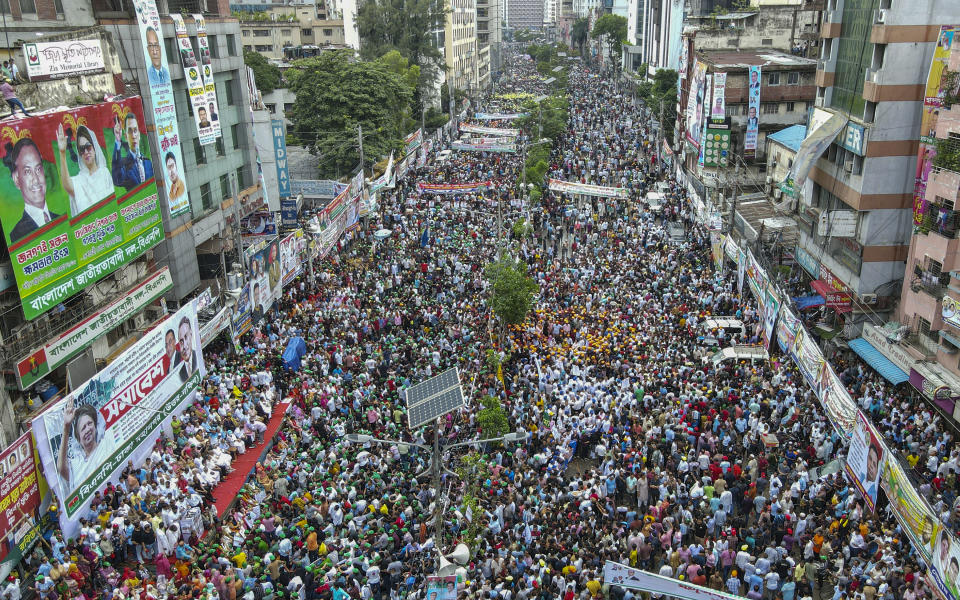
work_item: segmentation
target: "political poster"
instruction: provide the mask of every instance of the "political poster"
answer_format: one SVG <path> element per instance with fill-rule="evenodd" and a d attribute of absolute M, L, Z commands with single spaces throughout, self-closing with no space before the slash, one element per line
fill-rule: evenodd
<path fill-rule="evenodd" d="M 170 17 L 173 21 L 177 42 L 177 46 L 183 71 L 190 104 L 199 140 L 201 145 L 213 144 L 216 138 L 206 99 L 206 89 L 202 78 L 200 66 L 197 58 L 183 18 L 180 14 L 171 14 Z"/>
<path fill-rule="evenodd" d="M 747 257 L 746 251 L 742 246 L 738 249 L 737 272 L 737 276 L 738 294 L 743 295 L 743 285 L 746 273 Z"/>
<path fill-rule="evenodd" d="M 29 527 L 35 522 L 41 499 L 41 485 L 32 435 L 28 432 L 20 437 L 0 453 L 0 563 L 4 563 L 11 554 L 17 555 L 12 533 L 18 530 L 25 525 Z"/>
<path fill-rule="evenodd" d="M 790 354 L 799 368 L 805 379 L 810 386 L 815 388 L 820 380 L 820 373 L 824 363 L 824 360 L 821 352 L 815 341 L 810 337 L 805 328 L 801 325 L 797 330 L 794 339 L 794 343 L 790 350 Z"/>
<path fill-rule="evenodd" d="M 142 55 L 147 62 L 146 66 L 150 93 L 150 102 L 148 106 L 152 107 L 154 126 L 153 135 L 162 155 L 161 160 L 155 161 L 148 168 L 144 160 L 141 180 L 148 179 L 156 171 L 161 175 L 157 180 L 157 188 L 165 191 L 171 218 L 189 212 L 190 205 L 186 182 L 184 178 L 185 166 L 182 157 L 173 89 L 167 66 L 168 62 L 164 45 L 162 41 L 160 16 L 154 0 L 132 0 L 136 13 L 142 47 Z M 142 151 L 147 151 L 149 144 L 143 144 Z"/>
<path fill-rule="evenodd" d="M 420 147 L 423 139 L 423 133 L 422 129 L 419 129 L 404 138 L 404 156 L 408 155 Z"/>
<path fill-rule="evenodd" d="M 219 112 L 214 77 L 211 60 L 211 53 L 204 19 L 202 15 L 194 14 L 192 16 L 196 24 L 198 45 L 200 57 L 200 66 L 205 95 L 205 103 L 207 107 L 207 117 L 213 128 L 213 135 L 214 139 L 222 137 L 221 124 L 219 120 Z"/>
<path fill-rule="evenodd" d="M 254 236 L 258 237 L 267 236 L 277 236 L 277 228 L 274 213 L 267 211 L 258 211 L 240 219 L 242 236 Z"/>
<path fill-rule="evenodd" d="M 760 97 L 762 68 L 759 66 L 750 66 L 749 71 L 748 104 L 748 111 L 744 141 L 744 156 L 751 157 L 755 155 L 757 146 L 760 105 Z"/>
<path fill-rule="evenodd" d="M 706 65 L 701 61 L 696 61 L 692 75 L 689 90 L 688 105 L 686 111 L 686 135 L 689 142 L 699 149 L 703 133 L 705 98 L 707 91 L 705 87 L 706 73 Z"/>
<path fill-rule="evenodd" d="M 595 197 L 616 198 L 627 198 L 628 194 L 626 188 L 611 187 L 586 184 L 574 181 L 564 181 L 550 178 L 548 181 L 548 186 L 551 191 Z"/>
<path fill-rule="evenodd" d="M 777 331 L 776 338 L 781 351 L 785 353 L 791 348 L 795 340 L 797 332 L 801 325 L 799 318 L 786 306 L 782 307 L 776 329 Z"/>
<path fill-rule="evenodd" d="M 85 516 L 94 493 L 109 481 L 116 482 L 128 460 L 138 465 L 149 455 L 162 428 L 170 435 L 169 422 L 194 396 L 206 372 L 202 352 L 195 299 L 148 332 L 95 376 L 61 400 L 52 404 L 31 422 L 46 480 L 60 502 L 60 524 L 66 537 L 76 537 L 80 518 Z"/>
<path fill-rule="evenodd" d="M 75 40 L 66 40 L 51 42 L 25 42 L 23 48 L 27 77 L 31 81 L 41 81 L 101 72 L 105 71 L 105 61 L 99 37 L 91 39 Z"/>
<path fill-rule="evenodd" d="M 932 550 L 935 540 L 939 539 L 939 533 L 941 526 L 939 518 L 930 508 L 911 483 L 906 472 L 897 460 L 891 459 L 882 462 L 880 484 L 889 502 L 889 507 L 899 522 L 903 531 L 928 564 L 933 562 Z"/>
<path fill-rule="evenodd" d="M 646 571 L 611 561 L 606 561 L 603 574 L 603 584 L 648 592 L 656 597 L 661 596 L 681 600 L 742 600 L 742 596 L 737 596 L 685 581 L 657 575 Z"/>
<path fill-rule="evenodd" d="M 252 314 L 251 285 L 248 281 L 241 289 L 235 305 L 232 309 L 231 320 L 231 334 L 235 342 L 252 328 Z"/>
<path fill-rule="evenodd" d="M 2 165 L 0 169 L 0 219 L 26 319 L 32 320 L 93 283 L 140 256 L 165 238 L 151 158 L 141 131 L 145 124 L 139 96 L 14 120 L 0 126 Z"/>
<path fill-rule="evenodd" d="M 845 469 L 850 479 L 860 493 L 871 512 L 875 511 L 877 502 L 883 461 L 886 457 L 886 453 L 880 437 L 874 430 L 863 412 L 857 411 L 856 422 L 847 452 Z"/>
<path fill-rule="evenodd" d="M 251 300 L 252 324 L 256 326 L 280 296 L 282 287 L 281 266 L 278 240 L 274 238 L 257 242 L 246 250 L 247 261 L 251 286 Z"/>
<path fill-rule="evenodd" d="M 762 304 L 763 320 L 763 341 L 765 348 L 769 350 L 774 334 L 777 317 L 780 311 L 781 303 L 781 299 L 779 293 L 774 289 L 773 285 L 768 283 L 765 293 L 765 298 Z"/>
<path fill-rule="evenodd" d="M 451 148 L 454 150 L 470 152 L 512 153 L 516 153 L 517 149 L 516 144 L 485 143 L 469 142 L 462 142 L 456 141 L 451 144 Z"/>
<path fill-rule="evenodd" d="M 822 354 L 819 354 L 819 347 L 815 345 L 817 352 L 821 357 L 822 363 L 815 385 L 812 385 L 829 419 L 839 434 L 848 438 L 852 433 L 856 425 L 857 406 L 829 362 L 823 359 Z"/>
<path fill-rule="evenodd" d="M 457 600 L 458 596 L 458 584 L 456 575 L 451 575 L 447 576 L 428 576 L 426 582 L 426 600 Z"/>
<path fill-rule="evenodd" d="M 932 579 L 937 592 L 944 598 L 948 600 L 960 600 L 960 541 L 951 533 L 949 529 L 944 527 L 940 529 L 933 546 L 931 559 L 929 563 L 929 579 Z"/>
<path fill-rule="evenodd" d="M 306 238 L 302 229 L 298 229 L 283 238 L 280 243 L 280 253 L 282 285 L 287 286 L 302 272 L 303 262 L 306 255 Z"/>
<path fill-rule="evenodd" d="M 713 74 L 713 90 L 710 113 L 711 119 L 723 119 L 726 117 L 725 112 L 725 90 L 727 73 L 718 72 Z"/>
<path fill-rule="evenodd" d="M 507 128 L 497 128 L 474 125 L 467 123 L 461 123 L 459 127 L 461 132 L 485 135 L 495 137 L 517 137 L 520 133 L 519 129 Z"/>

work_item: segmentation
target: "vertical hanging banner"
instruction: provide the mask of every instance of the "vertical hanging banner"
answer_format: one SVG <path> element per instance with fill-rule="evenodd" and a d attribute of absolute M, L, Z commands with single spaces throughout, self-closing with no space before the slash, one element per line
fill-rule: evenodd
<path fill-rule="evenodd" d="M 207 145 L 213 143 L 216 138 L 206 103 L 206 92 L 196 56 L 182 16 L 178 14 L 171 14 L 175 29 L 178 49 L 186 83 L 198 136 L 201 145 Z"/>
<path fill-rule="evenodd" d="M 158 188 L 162 186 L 166 193 L 171 218 L 191 210 L 185 178 L 185 167 L 182 157 L 173 91 L 161 34 L 162 30 L 158 11 L 154 0 L 133 0 L 140 34 L 143 54 L 145 58 L 153 113 L 155 141 L 162 155 L 164 168 L 156 169 L 162 176 L 157 178 Z"/>
<path fill-rule="evenodd" d="M 724 119 L 725 115 L 725 99 L 726 73 L 719 72 L 713 74 L 713 95 L 710 114 L 711 119 Z"/>
<path fill-rule="evenodd" d="M 850 440 L 845 465 L 845 470 L 867 504 L 871 512 L 875 511 L 880 485 L 880 477 L 886 453 L 880 437 L 875 431 L 864 414 L 858 411 L 854 430 Z"/>
<path fill-rule="evenodd" d="M 703 132 L 704 98 L 706 94 L 705 86 L 706 72 L 706 64 L 698 60 L 693 71 L 689 89 L 688 105 L 686 111 L 686 128 L 687 140 L 699 149 Z"/>
<path fill-rule="evenodd" d="M 271 123 L 278 186 L 278 190 L 280 198 L 288 197 L 291 195 L 290 182 L 286 152 L 284 125 L 283 121 L 279 119 L 273 119 Z"/>
<path fill-rule="evenodd" d="M 196 24 L 198 45 L 200 56 L 200 65 L 205 93 L 205 102 L 207 106 L 207 117 L 213 128 L 214 139 L 222 137 L 215 83 L 212 69 L 210 48 L 203 16 L 199 14 L 193 14 L 192 16 Z"/>
<path fill-rule="evenodd" d="M 749 71 L 748 106 L 748 112 L 744 142 L 744 156 L 753 157 L 756 153 L 758 133 L 758 119 L 760 107 L 761 70 L 761 66 L 750 66 Z"/>

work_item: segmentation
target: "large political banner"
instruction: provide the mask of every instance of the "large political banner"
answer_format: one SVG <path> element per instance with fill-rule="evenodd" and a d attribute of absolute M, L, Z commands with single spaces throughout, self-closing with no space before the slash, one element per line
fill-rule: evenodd
<path fill-rule="evenodd" d="M 765 293 L 762 309 L 763 319 L 763 340 L 765 348 L 769 350 L 774 334 L 777 317 L 780 311 L 781 303 L 781 299 L 779 294 L 774 288 L 772 284 L 768 283 Z"/>
<path fill-rule="evenodd" d="M 711 106 L 710 111 L 710 115 L 711 119 L 725 119 L 725 91 L 727 74 L 722 72 L 713 73 L 713 89 Z"/>
<path fill-rule="evenodd" d="M 280 297 L 282 288 L 281 265 L 278 239 L 274 238 L 267 240 L 262 240 L 249 247 L 246 251 L 251 287 L 252 324 L 256 325 L 266 313 Z"/>
<path fill-rule="evenodd" d="M 960 541 L 946 527 L 940 529 L 933 545 L 931 559 L 928 563 L 929 569 L 929 577 L 932 581 L 937 592 L 946 600 L 960 600 Z"/>
<path fill-rule="evenodd" d="M 207 145 L 215 142 L 214 127 L 207 108 L 206 91 L 197 59 L 182 16 L 178 14 L 171 14 L 170 17 L 173 21 L 176 34 L 177 44 L 189 99 L 199 140 L 201 145 Z"/>
<path fill-rule="evenodd" d="M 760 105 L 760 100 L 761 80 L 762 70 L 760 66 L 750 66 L 749 71 L 748 104 L 748 112 L 744 140 L 744 156 L 754 156 L 756 152 L 758 135 L 758 128 Z"/>
<path fill-rule="evenodd" d="M 456 141 L 450 145 L 453 150 L 473 152 L 509 153 L 515 153 L 517 150 L 516 144 L 488 143 L 469 143 Z"/>
<path fill-rule="evenodd" d="M 165 48 L 162 41 L 160 17 L 154 0 L 133 0 L 142 44 L 142 54 L 146 61 L 154 124 L 154 137 L 162 155 L 159 160 L 141 162 L 135 173 L 133 164 L 128 167 L 131 180 L 140 181 L 151 178 L 155 172 L 161 174 L 157 181 L 157 188 L 165 190 L 171 218 L 191 210 L 185 177 L 185 165 L 182 157 L 173 89 L 168 68 Z M 148 152 L 148 144 L 142 143 L 141 152 Z M 127 128 L 125 123 L 123 129 L 126 135 Z M 141 131 L 137 130 L 138 140 Z"/>
<path fill-rule="evenodd" d="M 303 261 L 306 254 L 306 247 L 307 241 L 302 229 L 298 229 L 281 240 L 280 245 L 281 274 L 283 286 L 289 285 L 302 272 L 303 266 Z"/>
<path fill-rule="evenodd" d="M 784 306 L 781 311 L 777 325 L 777 333 L 776 338 L 781 351 L 785 353 L 793 346 L 797 332 L 802 325 L 798 317 L 794 314 L 790 308 Z"/>
<path fill-rule="evenodd" d="M 15 120 L 0 126 L 2 162 L 0 169 L 0 219 L 26 318 L 32 320 L 147 251 L 164 238 L 160 206 L 147 146 L 140 133 L 145 125 L 140 97 L 135 97 Z"/>
<path fill-rule="evenodd" d="M 746 274 L 748 283 L 752 293 L 759 303 L 763 302 L 764 296 L 767 286 L 768 281 L 765 272 L 756 259 L 751 250 L 746 250 Z"/>
<path fill-rule="evenodd" d="M 548 186 L 551 191 L 596 197 L 615 198 L 628 198 L 627 188 L 609 187 L 586 184 L 578 182 L 564 181 L 550 178 L 548 181 Z"/>
<path fill-rule="evenodd" d="M 25 526 L 28 528 L 33 525 L 41 500 L 41 491 L 39 475 L 32 435 L 28 432 L 17 439 L 11 446 L 0 452 L 0 563 L 4 562 L 11 553 L 15 541 L 11 534 Z"/>
<path fill-rule="evenodd" d="M 252 310 L 251 285 L 248 281 L 241 290 L 236 305 L 232 308 L 231 319 L 231 334 L 234 340 L 236 340 L 251 329 L 253 324 L 252 319 Z"/>
<path fill-rule="evenodd" d="M 886 457 L 886 453 L 880 437 L 875 431 L 863 413 L 857 410 L 857 418 L 848 449 L 845 464 L 845 469 L 849 477 L 864 499 L 871 512 L 875 511 L 878 495 L 882 465 Z"/>
<path fill-rule="evenodd" d="M 422 129 L 419 129 L 404 138 L 404 155 L 408 155 L 421 146 L 423 139 L 423 133 Z"/>
<path fill-rule="evenodd" d="M 846 436 L 852 435 L 856 425 L 857 406 L 830 363 L 822 358 L 823 364 L 816 383 L 812 385 L 826 412 L 828 418 L 841 435 Z"/>
<path fill-rule="evenodd" d="M 689 89 L 688 103 L 685 116 L 686 120 L 686 134 L 687 140 L 699 149 L 703 133 L 705 96 L 707 95 L 706 84 L 706 64 L 697 60 L 693 71 Z"/>
<path fill-rule="evenodd" d="M 138 465 L 148 456 L 162 427 L 168 434 L 170 421 L 193 397 L 205 373 L 195 299 L 148 332 L 103 370 L 63 399 L 51 405 L 33 420 L 32 426 L 46 480 L 60 501 L 60 524 L 67 537 L 74 537 L 81 517 L 85 516 L 94 493 L 109 481 L 115 481 L 129 460 Z"/>
<path fill-rule="evenodd" d="M 495 128 L 491 127 L 474 125 L 467 123 L 461 123 L 459 128 L 462 132 L 475 134 L 479 134 L 497 137 L 517 137 L 520 133 L 519 129 L 507 128 Z"/>
<path fill-rule="evenodd" d="M 682 600 L 742 600 L 742 597 L 708 588 L 685 581 L 662 576 L 639 569 L 611 561 L 606 561 L 604 566 L 603 579 L 604 584 L 648 592 L 655 595 Z"/>
<path fill-rule="evenodd" d="M 199 14 L 193 14 L 192 16 L 196 24 L 197 36 L 200 58 L 200 65 L 205 94 L 205 102 L 207 106 L 207 116 L 213 128 L 213 137 L 218 138 L 222 137 L 221 125 L 219 119 L 219 112 L 214 77 L 211 60 L 211 55 L 204 17 Z"/>
<path fill-rule="evenodd" d="M 880 483 L 890 504 L 890 508 L 900 523 L 903 530 L 914 546 L 929 564 L 931 557 L 931 548 L 933 541 L 939 538 L 940 522 L 937 516 L 924 501 L 909 480 L 906 472 L 898 461 L 892 457 L 883 462 Z"/>
<path fill-rule="evenodd" d="M 420 193 L 429 193 L 439 195 L 452 195 L 477 193 L 490 188 L 494 185 L 489 181 L 460 184 L 430 184 L 418 183 L 417 188 Z"/>

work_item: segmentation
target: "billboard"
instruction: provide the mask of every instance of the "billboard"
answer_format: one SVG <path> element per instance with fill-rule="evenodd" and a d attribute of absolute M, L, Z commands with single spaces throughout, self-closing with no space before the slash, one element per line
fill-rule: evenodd
<path fill-rule="evenodd" d="M 731 135 L 729 119 L 722 119 L 715 122 L 712 118 L 706 125 L 705 137 L 702 146 L 702 152 L 705 167 L 724 167 L 728 165 L 730 151 Z"/>
<path fill-rule="evenodd" d="M 99 38 L 80 40 L 66 40 L 54 42 L 32 42 L 24 43 L 23 48 L 27 76 L 30 81 L 41 81 L 101 72 L 105 70 L 104 56 Z"/>
<path fill-rule="evenodd" d="M 253 324 L 252 318 L 251 285 L 249 282 L 244 284 L 236 303 L 232 309 L 231 320 L 232 337 L 236 340 L 251 329 Z"/>
<path fill-rule="evenodd" d="M 0 452 L 0 563 L 4 562 L 11 553 L 13 538 L 10 534 L 25 526 L 32 526 L 41 501 L 40 481 L 32 435 L 29 432 L 19 437 L 10 447 Z M 14 556 L 19 554 L 13 551 Z"/>
<path fill-rule="evenodd" d="M 109 332 L 153 302 L 172 287 L 173 283 L 169 268 L 165 266 L 128 292 L 45 344 L 17 362 L 15 372 L 21 389 L 26 390 L 37 381 L 58 367 L 68 362 L 89 346 L 97 339 Z"/>
<path fill-rule="evenodd" d="M 745 132 L 744 145 L 744 156 L 754 156 L 756 152 L 758 133 L 758 127 L 760 107 L 760 96 L 762 69 L 760 66 L 750 66 L 749 71 L 748 104 L 748 112 Z"/>
<path fill-rule="evenodd" d="M 307 240 L 302 229 L 298 229 L 284 238 L 280 243 L 281 271 L 282 285 L 288 285 L 302 272 L 303 262 L 303 258 L 306 253 Z"/>
<path fill-rule="evenodd" d="M 885 449 L 878 434 L 874 430 L 863 413 L 858 411 L 855 425 L 848 449 L 845 464 L 845 469 L 848 476 L 860 493 L 871 512 L 875 511 L 880 483 L 880 478 L 883 462 L 886 457 Z"/>
<path fill-rule="evenodd" d="M 205 25 L 205 20 L 202 15 L 192 14 L 197 30 L 197 39 L 199 50 L 200 65 L 204 87 L 208 118 L 213 128 L 213 138 L 222 138 L 221 125 L 219 118 L 218 104 L 211 60 L 211 53 Z"/>
<path fill-rule="evenodd" d="M 713 90 L 710 114 L 711 119 L 725 119 L 725 90 L 727 73 L 718 72 L 713 74 Z"/>
<path fill-rule="evenodd" d="M 60 501 L 60 523 L 66 537 L 74 537 L 95 492 L 109 481 L 115 481 L 128 461 L 139 464 L 151 453 L 161 427 L 170 435 L 170 421 L 193 397 L 206 372 L 201 349 L 201 341 L 195 299 L 148 332 L 100 372 L 65 398 L 51 405 L 31 422 L 46 480 Z"/>
<path fill-rule="evenodd" d="M 690 90 L 686 112 L 686 139 L 699 149 L 703 133 L 705 96 L 707 92 L 705 86 L 706 64 L 698 60 L 693 70 L 690 86 Z"/>
<path fill-rule="evenodd" d="M 139 131 L 145 126 L 140 97 L 136 97 L 19 119 L 0 126 L 2 165 L 0 169 L 0 218 L 25 316 L 30 321 L 148 250 L 164 238 L 160 207 L 149 155 Z"/>
<path fill-rule="evenodd" d="M 201 145 L 207 145 L 215 142 L 216 137 L 213 124 L 207 105 L 206 89 L 202 78 L 201 70 L 182 16 L 178 14 L 171 14 L 170 17 L 174 24 L 180 61 L 183 68 L 185 82 L 198 137 Z"/>
<path fill-rule="evenodd" d="M 604 566 L 603 576 L 604 584 L 648 592 L 657 597 L 667 597 L 682 600 L 740 600 L 742 597 L 691 583 L 687 581 L 662 576 L 608 560 Z"/>
<path fill-rule="evenodd" d="M 266 211 L 257 211 L 245 217 L 241 218 L 241 232 L 243 236 L 276 236 L 277 230 L 274 213 Z"/>
<path fill-rule="evenodd" d="M 245 250 L 249 272 L 249 280 L 251 287 L 251 314 L 252 324 L 256 325 L 280 296 L 282 282 L 279 249 L 279 241 L 275 238 L 260 241 Z"/>
<path fill-rule="evenodd" d="M 291 191 L 287 158 L 284 125 L 283 121 L 279 119 L 272 119 L 271 124 L 278 185 L 278 193 L 281 198 L 291 196 Z"/>
<path fill-rule="evenodd" d="M 191 210 L 185 177 L 185 165 L 182 157 L 173 89 L 167 64 L 167 57 L 160 32 L 162 32 L 159 14 L 154 0 L 133 0 L 142 46 L 142 54 L 145 58 L 153 113 L 155 142 L 162 155 L 162 159 L 156 167 L 161 176 L 157 179 L 157 188 L 165 191 L 171 217 L 175 217 Z M 152 165 L 149 169 L 151 177 L 155 169 Z M 130 176 L 136 179 L 137 175 L 133 172 Z M 143 174 L 141 179 L 150 177 Z M 145 150 L 148 144 L 143 144 Z"/>

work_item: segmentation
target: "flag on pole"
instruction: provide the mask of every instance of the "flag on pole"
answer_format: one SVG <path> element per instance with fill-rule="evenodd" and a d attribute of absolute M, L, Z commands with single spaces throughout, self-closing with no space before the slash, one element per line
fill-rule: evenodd
<path fill-rule="evenodd" d="M 429 225 L 427 225 L 422 234 L 420 240 L 420 246 L 423 248 L 429 245 L 430 234 L 429 229 Z"/>

